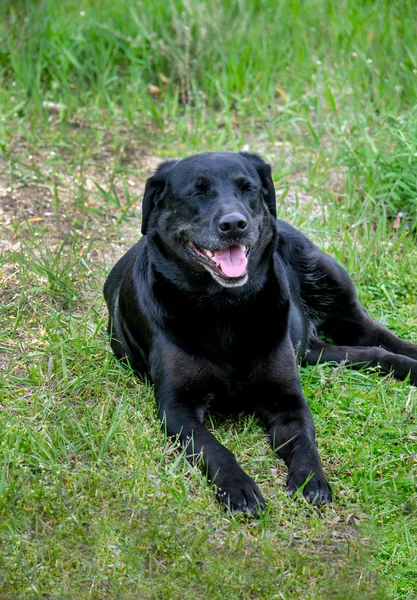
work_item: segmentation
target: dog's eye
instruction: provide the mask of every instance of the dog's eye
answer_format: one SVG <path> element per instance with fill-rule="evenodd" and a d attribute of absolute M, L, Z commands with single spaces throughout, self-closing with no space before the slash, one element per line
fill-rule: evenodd
<path fill-rule="evenodd" d="M 203 176 L 200 176 L 197 180 L 195 184 L 196 189 L 200 192 L 205 192 L 209 190 L 210 188 L 210 181 L 207 177 Z"/>
<path fill-rule="evenodd" d="M 240 191 L 245 192 L 251 191 L 252 187 L 250 181 L 243 177 L 242 177 L 235 180 L 235 184 L 236 184 Z"/>

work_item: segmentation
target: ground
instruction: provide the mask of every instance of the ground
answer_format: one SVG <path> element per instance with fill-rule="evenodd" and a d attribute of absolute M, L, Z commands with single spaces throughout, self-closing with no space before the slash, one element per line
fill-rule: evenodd
<path fill-rule="evenodd" d="M 334 493 L 334 502 L 321 510 L 310 506 L 300 497 L 289 499 L 285 487 L 286 467 L 272 455 L 259 423 L 251 416 L 211 417 L 208 426 L 258 484 L 269 506 L 259 521 L 223 513 L 200 472 L 188 464 L 175 441 L 166 439 L 157 419 L 153 391 L 113 359 L 107 339 L 102 285 L 113 263 L 140 237 L 141 197 L 147 177 L 161 160 L 204 150 L 247 150 L 259 153 L 272 165 L 280 214 L 343 264 L 353 276 L 360 298 L 372 314 L 401 336 L 417 343 L 417 304 L 415 214 L 417 53 L 414 26 L 416 14 L 413 3 L 380 1 L 369 7 L 352 0 L 338 4 L 308 0 L 305 12 L 299 2 L 232 2 L 188 3 L 154 1 L 152 12 L 135 2 L 80 2 L 6 3 L 0 25 L 6 44 L 0 55 L 0 467 L 0 598 L 202 598 L 417 599 L 416 388 L 374 372 L 323 365 L 300 370 L 303 388 L 315 418 L 319 450 Z"/>

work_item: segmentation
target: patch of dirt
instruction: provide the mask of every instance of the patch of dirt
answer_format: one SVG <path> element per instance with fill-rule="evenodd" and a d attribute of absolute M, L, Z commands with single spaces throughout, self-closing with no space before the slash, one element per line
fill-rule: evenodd
<path fill-rule="evenodd" d="M 308 207 L 311 214 L 318 217 L 326 213 L 326 204 L 320 200 L 321 194 L 312 188 L 307 174 L 307 167 L 301 167 L 300 162 L 305 164 L 307 152 L 300 160 L 300 149 L 297 157 L 295 149 L 291 143 L 278 140 L 271 142 L 267 134 L 259 134 L 252 144 L 245 144 L 240 150 L 258 154 L 274 167 L 279 167 L 279 171 L 285 171 L 289 174 L 286 178 L 286 185 L 282 186 L 282 181 L 275 182 L 277 202 L 281 216 L 290 218 L 296 207 Z M 337 168 L 327 170 L 328 176 L 323 189 L 330 190 L 337 196 L 342 193 L 345 177 L 345 169 Z"/>
<path fill-rule="evenodd" d="M 80 171 L 73 172 L 60 164 L 50 167 L 50 157 L 55 153 L 39 153 L 35 156 L 24 157 L 22 163 L 30 160 L 33 171 L 29 171 L 22 166 L 14 167 L 12 177 L 7 166 L 0 161 L 0 252 L 15 251 L 20 248 L 22 242 L 31 240 L 33 236 L 46 239 L 51 248 L 58 247 L 67 234 L 75 232 L 87 221 L 94 235 L 101 237 L 120 216 L 129 200 L 129 220 L 122 220 L 115 233 L 110 231 L 110 236 L 116 235 L 123 246 L 127 246 L 137 239 L 140 228 L 140 206 L 146 180 L 164 158 L 156 156 L 144 156 L 139 153 L 123 159 L 124 164 L 130 167 L 127 175 L 113 175 L 114 165 L 114 155 L 104 148 L 99 160 L 93 160 Z M 110 200 L 104 198 L 105 193 L 118 197 L 113 201 L 121 206 L 113 205 Z M 130 237 L 124 245 L 124 236 Z M 92 256 L 97 255 L 97 251 L 93 251 Z"/>
<path fill-rule="evenodd" d="M 87 239 L 84 249 L 90 260 L 110 262 L 117 258 L 140 237 L 140 210 L 146 180 L 166 157 L 144 154 L 141 145 L 134 140 L 124 143 L 123 148 L 115 147 L 110 134 L 102 137 L 101 144 L 89 150 L 81 166 L 75 150 L 62 150 L 43 149 L 31 154 L 25 140 L 15 140 L 13 155 L 13 167 L 0 162 L 0 252 L 15 251 L 21 247 L 22 241 L 32 245 L 34 238 L 45 241 L 50 249 L 58 248 L 66 236 L 78 233 Z M 277 140 L 273 142 L 264 134 L 258 134 L 250 144 L 245 144 L 242 150 L 258 153 L 274 166 L 278 166 L 293 174 L 286 178 L 285 188 L 280 181 L 276 182 L 280 213 L 289 219 L 298 206 L 308 206 L 311 213 L 319 216 L 326 210 L 314 194 L 307 192 L 309 179 L 294 166 L 301 159 L 295 157 L 294 150 L 289 143 Z M 344 174 L 336 171 L 331 174 L 328 186 L 336 192 L 341 187 Z M 96 241 L 92 246 L 88 240 L 92 235 Z M 178 157 L 183 157 L 184 153 L 178 152 Z"/>
<path fill-rule="evenodd" d="M 10 354 L 9 353 L 4 351 L 0 351 L 0 371 L 3 370 L 7 370 L 9 365 L 10 358 Z"/>

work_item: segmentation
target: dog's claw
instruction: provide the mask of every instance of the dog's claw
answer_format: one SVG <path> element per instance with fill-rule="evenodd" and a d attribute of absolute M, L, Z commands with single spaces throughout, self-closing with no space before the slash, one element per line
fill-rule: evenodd
<path fill-rule="evenodd" d="M 228 511 L 235 514 L 239 513 L 243 513 L 253 517 L 259 517 L 260 511 L 265 510 L 266 506 L 264 498 L 253 480 L 245 474 L 241 476 L 234 479 L 230 478 L 225 482 L 219 483 L 217 488 L 216 497 L 222 506 Z"/>
<path fill-rule="evenodd" d="M 313 475 L 308 481 L 308 477 L 289 475 L 287 483 L 290 496 L 294 496 L 300 488 L 303 495 L 309 504 L 317 506 L 328 504 L 332 502 L 332 494 L 331 489 L 326 480 L 323 476 Z"/>

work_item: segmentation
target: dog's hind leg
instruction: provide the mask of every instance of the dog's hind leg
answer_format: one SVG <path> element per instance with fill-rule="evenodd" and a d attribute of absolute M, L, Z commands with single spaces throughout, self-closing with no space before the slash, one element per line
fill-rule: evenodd
<path fill-rule="evenodd" d="M 395 354 L 405 356 L 416 361 L 417 361 L 417 345 L 400 338 L 381 324 L 373 319 L 362 309 L 365 314 L 362 314 L 363 323 L 362 332 L 360 338 L 360 345 L 365 346 L 379 346 L 389 352 Z"/>
<path fill-rule="evenodd" d="M 352 279 L 343 267 L 332 258 L 315 248 L 313 253 L 305 259 L 306 266 L 300 280 L 301 284 L 303 301 L 318 330 L 329 336 L 337 346 L 359 346 L 380 347 L 391 353 L 406 356 L 417 361 L 417 345 L 399 338 L 380 323 L 372 318 L 361 304 L 357 295 Z"/>
<path fill-rule="evenodd" d="M 336 345 L 368 347 L 380 347 L 391 353 L 408 357 L 417 361 L 417 345 L 402 339 L 398 337 L 379 322 L 370 317 L 370 316 L 357 300 L 357 302 L 344 305 L 339 305 L 338 311 L 331 312 L 328 318 L 318 328 L 331 338 Z"/>
<path fill-rule="evenodd" d="M 368 367 L 380 368 L 381 372 L 386 374 L 391 373 L 398 379 L 403 380 L 409 375 L 411 384 L 417 385 L 417 360 L 408 356 L 391 352 L 382 347 L 376 346 L 341 346 L 330 344 L 318 339 L 313 339 L 310 344 L 309 349 L 302 361 L 302 366 L 313 365 L 321 363 L 331 362 L 346 365 L 356 369 L 360 369 Z"/>

